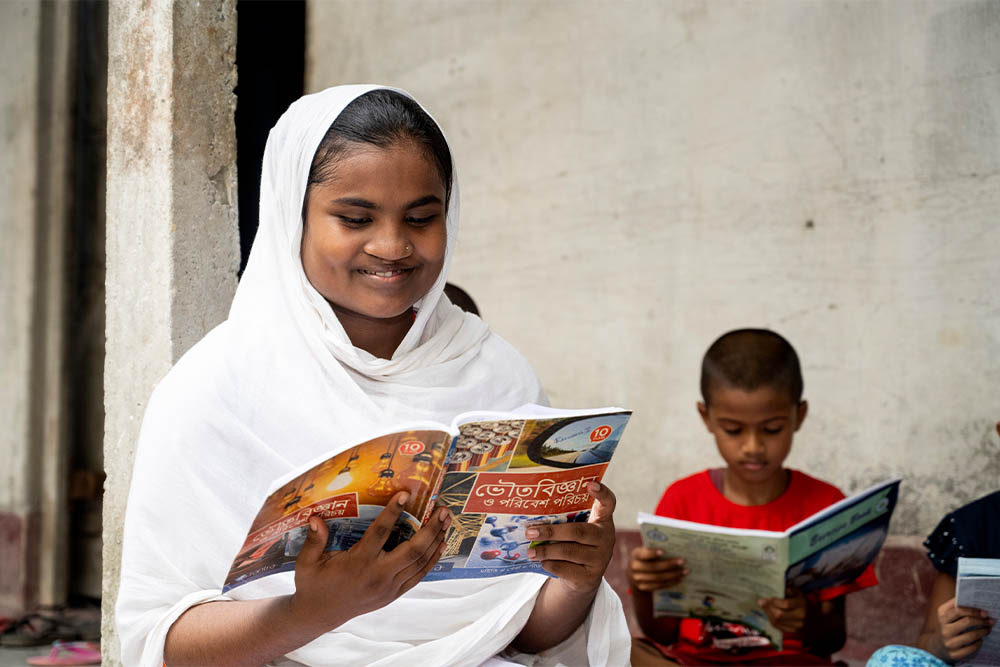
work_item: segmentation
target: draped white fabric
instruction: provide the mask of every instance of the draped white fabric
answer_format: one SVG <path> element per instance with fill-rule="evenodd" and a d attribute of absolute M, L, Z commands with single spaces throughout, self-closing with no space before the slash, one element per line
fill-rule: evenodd
<path fill-rule="evenodd" d="M 222 596 L 222 583 L 272 480 L 326 451 L 346 448 L 363 436 L 399 422 L 426 419 L 449 422 L 454 415 L 470 409 L 510 410 L 526 402 L 545 401 L 539 382 L 525 359 L 476 317 L 463 313 L 443 296 L 443 286 L 458 232 L 458 184 L 453 185 L 447 216 L 447 246 L 444 270 L 420 304 L 413 326 L 391 359 L 379 359 L 353 346 L 331 308 L 306 279 L 299 256 L 302 227 L 301 212 L 311 160 L 325 132 L 348 102 L 377 86 L 341 86 L 301 98 L 290 107 L 269 134 L 263 165 L 259 231 L 227 321 L 215 328 L 177 363 L 151 396 L 140 434 L 127 510 L 116 621 L 125 665 L 161 666 L 167 629 L 187 608 L 205 601 L 258 598 L 293 593 L 293 574 L 283 573 L 246 584 Z M 356 618 L 288 655 L 284 664 L 329 665 L 479 665 L 504 649 L 524 625 L 544 577 L 527 574 L 483 580 L 422 583 L 386 607 Z M 572 639 L 540 656 L 517 658 L 535 664 L 626 664 L 630 642 L 618 599 L 605 583 L 586 624 Z"/>

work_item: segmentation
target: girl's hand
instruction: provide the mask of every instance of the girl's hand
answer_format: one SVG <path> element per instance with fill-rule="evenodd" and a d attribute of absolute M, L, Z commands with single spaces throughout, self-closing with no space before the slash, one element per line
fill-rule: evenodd
<path fill-rule="evenodd" d="M 326 632 L 357 616 L 385 606 L 416 585 L 437 562 L 444 548 L 444 538 L 451 519 L 447 510 L 443 508 L 436 510 L 431 520 L 410 539 L 389 552 L 383 551 L 383 547 L 410 494 L 404 491 L 396 494 L 368 528 L 359 542 L 346 551 L 323 552 L 329 534 L 325 521 L 311 516 L 306 541 L 296 560 L 295 571 L 295 592 L 290 599 L 290 608 L 298 621 L 320 633 Z"/>
<path fill-rule="evenodd" d="M 985 611 L 976 609 L 956 606 L 955 598 L 951 598 L 938 607 L 937 613 L 940 630 L 940 639 L 944 655 L 940 656 L 951 662 L 957 661 L 969 656 L 978 651 L 982 643 L 982 638 L 988 634 L 995 623 L 995 619 L 990 619 Z"/>
<path fill-rule="evenodd" d="M 533 540 L 544 540 L 552 542 L 527 549 L 529 558 L 540 563 L 544 569 L 560 578 L 551 582 L 576 593 L 592 593 L 597 590 L 612 556 L 615 542 L 615 532 L 613 517 L 616 501 L 614 494 L 605 485 L 592 482 L 587 487 L 589 495 L 594 498 L 590 517 L 587 523 L 569 523 L 531 526 L 526 531 L 526 536 Z"/>
<path fill-rule="evenodd" d="M 673 587 L 680 583 L 690 571 L 685 565 L 684 559 L 680 558 L 665 559 L 663 550 L 638 547 L 631 551 L 627 575 L 632 588 L 639 591 L 646 592 Z"/>
<path fill-rule="evenodd" d="M 807 599 L 798 592 L 786 591 L 787 598 L 765 598 L 757 602 L 767 615 L 772 625 L 782 632 L 800 633 L 806 625 L 807 613 Z"/>

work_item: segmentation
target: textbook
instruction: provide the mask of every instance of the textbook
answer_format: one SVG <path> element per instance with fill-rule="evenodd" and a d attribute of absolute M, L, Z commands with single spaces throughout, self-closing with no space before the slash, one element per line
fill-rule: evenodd
<path fill-rule="evenodd" d="M 561 410 L 528 404 L 511 412 L 471 412 L 458 415 L 450 426 L 433 422 L 415 422 L 375 434 L 354 445 L 323 456 L 274 481 L 226 578 L 223 592 L 273 573 L 293 571 L 296 558 L 305 541 L 310 516 L 319 516 L 330 527 L 326 551 L 346 550 L 358 542 L 369 525 L 396 493 L 407 489 L 411 495 L 384 548 L 390 550 L 413 535 L 439 505 L 447 507 L 453 517 L 442 556 L 424 580 L 490 577 L 521 572 L 549 573 L 528 559 L 525 529 L 532 524 L 587 521 L 593 500 L 587 493 L 588 482 L 600 482 L 632 412 L 623 409 Z"/>
<path fill-rule="evenodd" d="M 1000 614 L 1000 558 L 971 558 L 959 557 L 958 562 L 955 597 L 957 606 L 973 608 L 987 611 L 990 617 L 996 619 Z M 995 627 L 983 638 L 983 642 L 978 652 L 958 662 L 960 664 L 1000 664 L 1000 632 Z"/>
<path fill-rule="evenodd" d="M 900 480 L 896 479 L 879 484 L 830 506 L 782 532 L 736 529 L 672 519 L 639 512 L 638 521 L 644 546 L 663 550 L 666 558 L 683 557 L 690 572 L 678 586 L 653 592 L 654 616 L 694 617 L 718 623 L 735 623 L 755 630 L 755 639 L 743 638 L 746 645 L 772 645 L 781 649 L 782 633 L 772 625 L 757 602 L 761 598 L 785 598 L 788 587 L 805 593 L 853 582 L 874 559 L 883 544 L 897 499 Z"/>

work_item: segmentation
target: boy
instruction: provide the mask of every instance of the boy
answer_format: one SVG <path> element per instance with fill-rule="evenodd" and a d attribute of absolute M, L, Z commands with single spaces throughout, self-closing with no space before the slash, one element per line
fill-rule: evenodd
<path fill-rule="evenodd" d="M 803 382 L 797 353 L 784 337 L 764 329 L 743 329 L 727 333 L 714 342 L 703 359 L 701 378 L 702 399 L 697 408 L 708 431 L 713 435 L 726 467 L 698 473 L 672 483 L 655 509 L 658 515 L 720 526 L 781 531 L 844 497 L 836 487 L 783 466 L 796 432 L 806 417 L 809 405 L 801 399 Z M 653 618 L 652 591 L 677 585 L 698 564 L 662 558 L 662 553 L 641 547 L 632 550 L 628 573 L 636 614 L 645 633 L 653 642 L 635 639 L 632 659 L 634 665 L 670 663 L 664 656 L 683 664 L 830 664 L 828 656 L 843 646 L 846 637 L 843 594 L 877 583 L 871 567 L 850 585 L 827 589 L 807 597 L 791 589 L 785 599 L 769 598 L 758 602 L 773 624 L 786 635 L 782 652 L 766 647 L 749 649 L 738 655 L 713 646 L 713 635 L 724 631 L 708 628 L 698 619 Z"/>

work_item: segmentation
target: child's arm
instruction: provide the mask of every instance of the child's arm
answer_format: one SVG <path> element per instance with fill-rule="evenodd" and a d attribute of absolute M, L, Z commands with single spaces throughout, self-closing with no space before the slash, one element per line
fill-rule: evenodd
<path fill-rule="evenodd" d="M 948 574 L 939 572 L 935 579 L 927 607 L 924 624 L 917 642 L 917 646 L 948 662 L 955 662 L 971 655 L 979 650 L 984 636 L 989 633 L 994 621 L 986 618 L 980 610 L 955 606 L 955 578 Z"/>
<path fill-rule="evenodd" d="M 653 591 L 674 586 L 681 582 L 689 571 L 685 566 L 683 559 L 663 559 L 663 551 L 640 547 L 632 550 L 627 573 L 634 609 L 641 628 L 646 636 L 662 644 L 670 644 L 676 640 L 681 619 L 674 617 L 655 617 L 653 611 Z"/>
<path fill-rule="evenodd" d="M 811 653 L 828 656 L 841 649 L 846 641 L 846 629 L 844 597 L 840 597 L 830 600 L 814 602 L 794 591 L 788 591 L 785 599 L 775 598 L 762 599 L 759 603 L 773 625 L 783 632 L 795 633 L 800 636 L 804 645 Z"/>

